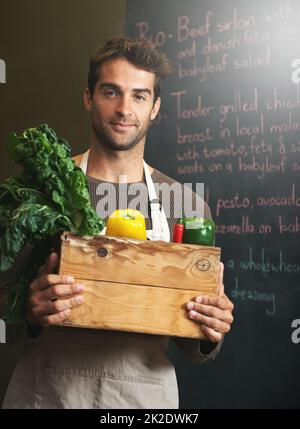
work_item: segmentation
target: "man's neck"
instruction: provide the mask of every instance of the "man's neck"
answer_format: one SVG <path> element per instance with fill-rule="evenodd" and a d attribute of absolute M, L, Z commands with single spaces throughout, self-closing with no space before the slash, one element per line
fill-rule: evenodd
<path fill-rule="evenodd" d="M 98 145 L 97 148 L 92 144 L 90 149 L 88 165 L 87 171 L 87 175 L 100 180 L 115 183 L 131 183 L 138 182 L 143 180 L 143 148 L 133 148 L 136 150 L 120 151 L 111 151 Z M 152 173 L 152 169 L 150 167 L 150 174 Z"/>

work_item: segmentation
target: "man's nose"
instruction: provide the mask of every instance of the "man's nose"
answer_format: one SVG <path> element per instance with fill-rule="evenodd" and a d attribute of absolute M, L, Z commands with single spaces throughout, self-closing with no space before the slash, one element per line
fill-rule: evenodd
<path fill-rule="evenodd" d="M 116 112 L 122 116 L 124 116 L 124 117 L 132 115 L 131 104 L 131 100 L 129 96 L 123 95 L 120 97 L 119 97 L 117 106 L 116 107 Z"/>

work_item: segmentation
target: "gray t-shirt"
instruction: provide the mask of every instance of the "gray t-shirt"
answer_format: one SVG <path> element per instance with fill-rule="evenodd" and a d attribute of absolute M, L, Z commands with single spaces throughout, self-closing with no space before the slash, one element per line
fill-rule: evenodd
<path fill-rule="evenodd" d="M 150 202 L 148 196 L 145 179 L 140 182 L 123 184 L 113 183 L 109 183 L 107 188 L 107 182 L 87 176 L 92 205 L 96 210 L 99 216 L 106 219 L 113 209 L 125 208 L 129 207 L 133 203 L 134 207 L 130 207 L 141 211 L 145 217 L 146 223 L 146 229 L 152 229 Z M 211 214 L 208 206 L 191 188 L 180 183 L 169 177 L 156 169 L 153 169 L 151 176 L 159 199 L 165 211 L 170 231 L 171 242 L 173 229 L 176 219 L 188 214 L 189 209 L 193 209 L 197 216 L 211 219 Z M 109 199 L 111 204 L 111 211 L 107 203 L 103 203 Z M 107 195 L 108 188 L 112 191 L 111 195 Z M 138 202 L 135 206 L 134 200 L 138 197 Z M 199 208 L 197 212 L 196 202 Z"/>

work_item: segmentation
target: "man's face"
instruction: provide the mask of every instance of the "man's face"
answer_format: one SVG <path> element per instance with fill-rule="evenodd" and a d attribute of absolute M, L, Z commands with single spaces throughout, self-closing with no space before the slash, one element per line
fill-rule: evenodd
<path fill-rule="evenodd" d="M 128 150 L 133 148 L 140 142 L 144 142 L 150 123 L 156 116 L 160 107 L 160 99 L 158 98 L 153 106 L 155 74 L 151 73 L 136 67 L 123 58 L 117 58 L 105 62 L 100 68 L 98 74 L 99 75 L 93 95 L 86 88 L 84 100 L 86 109 L 91 112 L 92 126 L 95 134 L 101 143 L 113 150 Z"/>

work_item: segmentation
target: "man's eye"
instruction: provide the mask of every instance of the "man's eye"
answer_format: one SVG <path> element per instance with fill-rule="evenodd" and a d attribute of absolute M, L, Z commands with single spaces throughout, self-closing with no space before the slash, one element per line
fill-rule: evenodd
<path fill-rule="evenodd" d="M 106 90 L 104 93 L 105 96 L 110 98 L 116 96 L 117 94 L 117 92 L 113 90 Z"/>
<path fill-rule="evenodd" d="M 136 97 L 137 100 L 140 101 L 145 101 L 146 99 L 146 97 L 140 94 L 137 94 Z"/>

